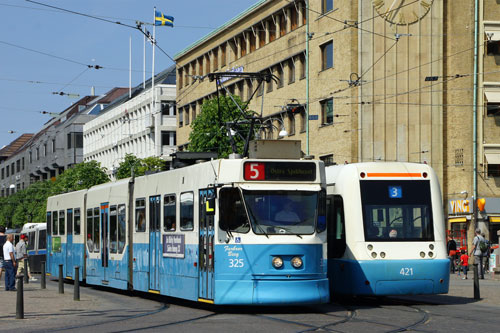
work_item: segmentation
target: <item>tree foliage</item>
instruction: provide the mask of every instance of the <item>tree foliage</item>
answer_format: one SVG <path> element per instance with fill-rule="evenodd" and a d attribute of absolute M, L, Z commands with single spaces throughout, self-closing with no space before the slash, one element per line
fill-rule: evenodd
<path fill-rule="evenodd" d="M 189 151 L 196 152 L 217 152 L 220 158 L 226 157 L 233 152 L 227 130 L 226 123 L 233 123 L 238 121 L 238 124 L 232 126 L 236 133 L 233 137 L 238 153 L 243 153 L 244 142 L 249 130 L 249 124 L 244 121 L 244 117 L 229 96 L 220 96 L 218 101 L 216 98 L 205 101 L 201 107 L 201 112 L 191 124 L 192 130 L 189 137 Z M 233 95 L 234 99 L 243 110 L 244 104 L 239 97 Z M 252 111 L 245 110 L 245 116 L 252 116 Z"/>
<path fill-rule="evenodd" d="M 141 176 L 146 174 L 146 172 L 154 172 L 166 170 L 166 165 L 165 161 L 158 157 L 149 157 L 141 159 L 131 154 L 127 154 L 123 162 L 121 162 L 117 169 L 116 178 L 119 179 L 127 178 L 132 176 L 132 168 L 134 168 L 134 176 Z"/>

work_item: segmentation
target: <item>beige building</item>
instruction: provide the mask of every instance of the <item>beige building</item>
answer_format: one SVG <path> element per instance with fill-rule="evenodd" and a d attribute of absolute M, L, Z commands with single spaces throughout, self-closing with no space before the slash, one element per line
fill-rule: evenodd
<path fill-rule="evenodd" d="M 301 140 L 303 152 L 331 163 L 367 161 L 406 161 L 430 164 L 440 177 L 445 205 L 450 200 L 477 197 L 500 198 L 500 111 L 500 27 L 500 4 L 495 0 L 420 0 L 416 1 L 362 0 L 308 0 L 309 8 L 304 0 L 263 0 L 176 55 L 177 69 L 178 145 L 185 148 L 189 142 L 190 124 L 199 112 L 203 101 L 214 96 L 216 85 L 204 77 L 209 73 L 219 71 L 270 72 L 280 80 L 266 85 L 250 102 L 250 109 L 260 112 L 274 123 L 277 130 L 271 133 L 275 139 L 283 124 L 288 134 L 284 139 Z M 223 82 L 229 91 L 246 100 L 257 82 L 234 78 Z M 479 213 L 479 225 L 487 234 L 495 232 L 490 213 Z M 450 223 L 448 228 L 471 230 L 476 224 L 467 220 L 463 225 Z M 287 106 L 302 105 L 293 114 Z M 478 27 L 474 24 L 477 11 Z"/>

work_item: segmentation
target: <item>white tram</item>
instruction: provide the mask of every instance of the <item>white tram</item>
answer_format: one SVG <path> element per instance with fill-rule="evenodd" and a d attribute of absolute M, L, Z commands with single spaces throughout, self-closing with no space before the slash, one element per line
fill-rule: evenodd
<path fill-rule="evenodd" d="M 393 162 L 375 162 L 373 163 L 359 163 L 326 167 L 327 191 L 328 251 L 328 273 L 330 281 L 330 290 L 331 294 L 370 295 L 438 294 L 448 292 L 449 282 L 449 262 L 446 252 L 446 240 L 442 200 L 438 179 L 432 168 L 425 164 Z"/>

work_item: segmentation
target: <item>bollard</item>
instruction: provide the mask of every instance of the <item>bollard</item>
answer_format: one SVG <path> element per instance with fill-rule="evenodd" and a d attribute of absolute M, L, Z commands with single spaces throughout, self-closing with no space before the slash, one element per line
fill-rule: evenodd
<path fill-rule="evenodd" d="M 474 299 L 479 300 L 480 298 L 479 280 L 478 271 L 478 264 L 476 263 L 473 264 L 474 278 Z"/>
<path fill-rule="evenodd" d="M 64 294 L 64 290 L 63 275 L 63 264 L 59 264 L 59 294 Z"/>
<path fill-rule="evenodd" d="M 23 258 L 24 268 L 24 283 L 27 284 L 29 283 L 28 268 L 28 260 L 26 257 L 24 260 Z"/>
<path fill-rule="evenodd" d="M 41 289 L 46 289 L 46 263 L 47 262 L 43 261 L 41 263 Z"/>
<path fill-rule="evenodd" d="M 17 276 L 18 281 L 17 286 L 17 293 L 16 312 L 16 319 L 24 319 L 24 307 L 23 286 L 23 274 Z"/>
<path fill-rule="evenodd" d="M 75 266 L 74 283 L 74 299 L 75 301 L 79 301 L 80 299 L 79 280 L 79 266 Z"/>

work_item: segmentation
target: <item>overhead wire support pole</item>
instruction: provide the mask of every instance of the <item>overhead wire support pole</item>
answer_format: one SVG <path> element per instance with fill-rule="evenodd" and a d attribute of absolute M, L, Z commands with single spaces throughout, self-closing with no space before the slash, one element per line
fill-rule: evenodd
<path fill-rule="evenodd" d="M 309 99 L 310 98 L 309 93 L 309 38 L 310 40 L 309 31 L 309 0 L 306 0 L 305 4 L 306 6 L 306 60 L 305 58 L 306 66 L 306 155 L 310 155 L 309 146 L 309 112 L 310 108 Z"/>

